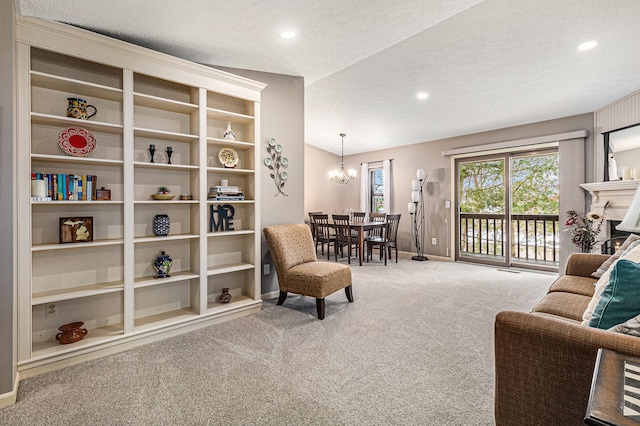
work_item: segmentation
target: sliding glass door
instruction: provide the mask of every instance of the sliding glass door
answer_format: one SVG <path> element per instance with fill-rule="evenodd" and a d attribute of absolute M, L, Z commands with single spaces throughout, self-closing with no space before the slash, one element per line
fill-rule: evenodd
<path fill-rule="evenodd" d="M 505 266 L 529 267 L 538 269 L 557 270 L 559 249 L 558 220 L 558 157 L 556 151 L 548 152 L 508 153 L 492 156 L 461 159 L 456 160 L 457 208 L 456 233 L 457 237 L 456 259 Z"/>

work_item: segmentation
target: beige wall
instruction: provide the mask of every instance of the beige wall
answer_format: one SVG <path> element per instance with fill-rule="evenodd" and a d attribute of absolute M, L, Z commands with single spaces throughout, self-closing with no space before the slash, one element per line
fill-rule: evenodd
<path fill-rule="evenodd" d="M 0 89 L 0 197 L 3 201 L 0 207 L 0 215 L 3 219 L 4 226 L 0 230 L 0 249 L 4 254 L 0 258 L 0 322 L 0 367 L 0 395 L 12 391 L 16 372 L 16 297 L 15 283 L 17 279 L 14 275 L 14 225 L 14 203 L 12 203 L 14 192 L 12 183 L 14 179 L 13 152 L 14 109 L 13 70 L 13 36 L 14 24 L 13 1 L 9 0 L 0 0 L 0 10 L 4 11 L 0 16 Z"/>
<path fill-rule="evenodd" d="M 570 117 L 429 142 L 347 156 L 345 160 L 345 167 L 358 168 L 361 162 L 382 160 L 392 157 L 392 188 L 391 213 L 402 213 L 398 237 L 400 250 L 413 251 L 410 235 L 410 222 L 407 207 L 411 191 L 410 184 L 418 168 L 424 168 L 428 174 L 425 187 L 426 220 L 425 245 L 425 255 L 446 256 L 453 250 L 450 235 L 451 231 L 450 209 L 445 208 L 445 201 L 451 198 L 451 174 L 450 159 L 442 156 L 442 151 L 456 148 L 563 133 L 576 130 L 588 130 L 590 134 L 585 143 L 585 151 L 587 176 L 581 177 L 582 182 L 588 181 L 593 173 L 593 114 L 585 114 Z M 327 184 L 326 172 L 339 164 L 340 157 L 323 151 L 315 147 L 307 145 L 307 157 L 316 159 L 305 172 L 305 211 L 337 209 L 341 211 L 346 207 L 359 208 L 359 196 L 360 175 L 354 182 L 347 185 Z M 326 203 L 313 194 L 328 194 Z M 574 191 L 582 198 L 582 190 L 577 186 Z M 435 236 L 438 245 L 431 245 L 431 240 Z M 330 160 L 326 165 L 321 163 L 326 160 Z"/>
<path fill-rule="evenodd" d="M 215 67 L 222 70 L 268 84 L 261 94 L 261 136 L 259 153 L 262 159 L 267 157 L 266 147 L 269 138 L 274 138 L 283 148 L 282 154 L 290 161 L 286 170 L 289 176 L 283 189 L 287 196 L 279 195 L 269 170 L 264 164 L 260 169 L 261 195 L 261 226 L 288 223 L 302 223 L 304 219 L 304 178 L 305 156 L 304 135 L 304 78 L 238 69 L 233 68 Z M 262 294 L 270 293 L 278 290 L 275 271 L 262 234 L 262 246 L 261 250 L 262 264 L 270 264 L 271 274 L 262 276 Z"/>

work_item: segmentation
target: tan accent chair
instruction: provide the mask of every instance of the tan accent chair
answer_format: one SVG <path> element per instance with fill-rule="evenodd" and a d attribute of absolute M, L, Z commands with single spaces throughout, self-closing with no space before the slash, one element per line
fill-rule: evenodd
<path fill-rule="evenodd" d="M 320 320 L 324 319 L 325 313 L 325 297 L 343 288 L 349 302 L 353 302 L 351 269 L 347 265 L 325 262 L 318 262 L 311 232 L 308 226 L 304 224 L 287 224 L 264 227 L 263 231 L 276 268 L 280 291 L 277 305 L 282 305 L 286 299 L 288 292 L 299 294 L 316 298 L 317 315 Z"/>

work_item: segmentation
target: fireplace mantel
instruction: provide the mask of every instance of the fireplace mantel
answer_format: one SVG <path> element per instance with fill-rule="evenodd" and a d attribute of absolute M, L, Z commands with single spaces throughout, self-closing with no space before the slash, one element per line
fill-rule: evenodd
<path fill-rule="evenodd" d="M 601 213 L 606 203 L 609 202 L 605 217 L 605 221 L 622 221 L 629 207 L 640 184 L 640 180 L 620 180 L 618 181 L 613 181 L 589 183 L 580 184 L 582 188 L 590 193 L 592 197 L 591 211 Z M 609 238 L 608 226 L 605 226 L 599 240 L 605 240 Z"/>

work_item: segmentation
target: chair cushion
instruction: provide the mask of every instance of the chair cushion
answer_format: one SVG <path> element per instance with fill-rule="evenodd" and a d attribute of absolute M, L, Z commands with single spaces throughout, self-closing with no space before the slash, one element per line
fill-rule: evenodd
<path fill-rule="evenodd" d="M 327 262 L 308 262 L 291 267 L 285 274 L 285 283 L 280 283 L 280 287 L 282 291 L 290 292 L 309 296 L 317 298 L 323 298 L 339 290 L 352 284 L 351 269 L 346 265 Z"/>

